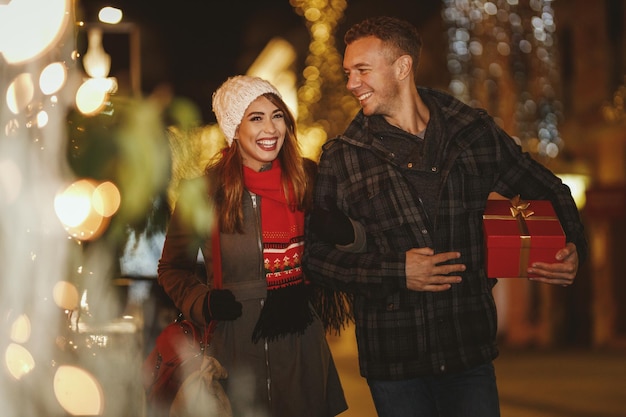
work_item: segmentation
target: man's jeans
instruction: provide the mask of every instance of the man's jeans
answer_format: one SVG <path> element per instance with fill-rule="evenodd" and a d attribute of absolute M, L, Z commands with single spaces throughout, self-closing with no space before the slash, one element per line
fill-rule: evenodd
<path fill-rule="evenodd" d="M 500 417 L 498 394 L 493 363 L 489 363 L 460 373 L 396 381 L 388 380 L 375 380 L 367 379 L 377 412 L 379 417 Z"/>

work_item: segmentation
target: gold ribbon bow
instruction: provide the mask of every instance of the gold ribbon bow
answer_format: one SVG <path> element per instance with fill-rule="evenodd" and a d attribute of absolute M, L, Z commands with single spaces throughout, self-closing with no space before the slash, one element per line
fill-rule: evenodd
<path fill-rule="evenodd" d="M 519 194 L 510 200 L 511 205 L 510 210 L 513 217 L 520 216 L 525 219 L 533 215 L 535 213 L 528 208 L 531 203 L 521 199 Z"/>

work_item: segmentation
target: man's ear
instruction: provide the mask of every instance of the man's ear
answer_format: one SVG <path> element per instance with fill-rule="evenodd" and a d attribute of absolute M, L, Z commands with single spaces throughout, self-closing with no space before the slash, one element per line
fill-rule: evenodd
<path fill-rule="evenodd" d="M 412 58 L 408 55 L 403 55 L 396 59 L 396 66 L 398 78 L 401 80 L 405 79 L 408 76 L 412 77 L 412 69 L 413 63 Z"/>

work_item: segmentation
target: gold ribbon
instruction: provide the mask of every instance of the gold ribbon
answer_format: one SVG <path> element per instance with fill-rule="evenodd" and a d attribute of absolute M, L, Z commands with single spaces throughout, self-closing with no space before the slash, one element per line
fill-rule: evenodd
<path fill-rule="evenodd" d="M 520 250 L 520 256 L 518 272 L 518 277 L 527 277 L 527 268 L 529 260 L 531 243 L 531 237 L 526 223 L 526 219 L 533 215 L 533 211 L 529 209 L 530 203 L 521 199 L 519 194 L 510 200 L 511 205 L 510 210 L 511 214 L 517 221 L 520 234 L 520 241 L 521 245 Z"/>
<path fill-rule="evenodd" d="M 509 200 L 510 204 L 510 216 L 505 213 L 501 214 L 483 214 L 483 220 L 516 220 L 518 225 L 521 246 L 520 249 L 520 258 L 518 272 L 518 277 L 527 277 L 528 275 L 526 270 L 529 262 L 531 242 L 531 237 L 527 225 L 527 221 L 540 220 L 558 221 L 558 218 L 554 216 L 537 216 L 533 211 L 529 209 L 531 203 L 521 199 L 519 195 Z"/>

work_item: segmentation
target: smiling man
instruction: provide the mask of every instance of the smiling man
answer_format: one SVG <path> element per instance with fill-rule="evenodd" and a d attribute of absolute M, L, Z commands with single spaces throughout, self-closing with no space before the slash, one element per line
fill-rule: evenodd
<path fill-rule="evenodd" d="M 573 282 L 587 247 L 580 218 L 569 189 L 551 172 L 531 158 L 504 132 L 484 110 L 474 109 L 443 92 L 416 86 L 416 75 L 422 42 L 413 25 L 395 18 L 381 17 L 362 21 L 345 34 L 344 70 L 347 77 L 347 89 L 358 99 L 362 108 L 343 134 L 323 147 L 315 191 L 315 203 L 320 210 L 340 210 L 365 228 L 367 247 L 363 253 L 348 253 L 307 231 L 304 259 L 308 279 L 354 294 L 354 311 L 361 374 L 367 379 L 379 417 L 495 417 L 500 415 L 493 360 L 497 356 L 496 335 L 497 321 L 495 304 L 491 290 L 496 281 L 485 275 L 482 218 L 489 193 L 495 191 L 509 198 L 520 195 L 526 199 L 549 200 L 555 208 L 567 237 L 565 246 L 557 252 L 553 262 L 530 264 L 528 271 L 537 282 L 567 286 Z"/>

